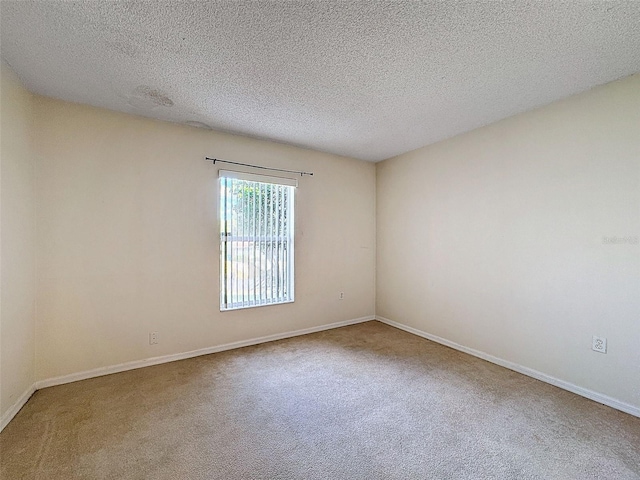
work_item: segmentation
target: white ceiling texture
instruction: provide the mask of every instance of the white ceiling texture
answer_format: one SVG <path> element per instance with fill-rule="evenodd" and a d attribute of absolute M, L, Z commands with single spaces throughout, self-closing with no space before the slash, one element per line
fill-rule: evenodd
<path fill-rule="evenodd" d="M 1 57 L 11 66 L 29 89 L 38 94 L 164 120 L 212 128 L 372 161 L 388 158 L 640 71 L 640 1 L 558 1 L 530 0 L 475 2 L 433 1 L 216 1 L 0 1 Z"/>

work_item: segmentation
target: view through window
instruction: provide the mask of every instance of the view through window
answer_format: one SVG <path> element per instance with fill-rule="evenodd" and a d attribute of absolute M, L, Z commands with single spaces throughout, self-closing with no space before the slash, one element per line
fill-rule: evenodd
<path fill-rule="evenodd" d="M 294 191 L 295 180 L 234 172 L 220 171 L 220 258 L 221 276 L 220 309 L 226 310 L 290 302 L 294 300 Z"/>

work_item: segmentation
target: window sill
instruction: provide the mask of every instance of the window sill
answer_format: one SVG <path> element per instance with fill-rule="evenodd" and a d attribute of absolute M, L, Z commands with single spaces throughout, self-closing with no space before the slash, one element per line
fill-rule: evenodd
<path fill-rule="evenodd" d="M 224 308 L 220 308 L 220 312 L 224 312 L 241 310 L 253 308 L 265 307 L 281 305 L 287 304 L 294 303 L 294 300 L 289 300 L 285 301 L 279 302 L 260 304 L 254 305 L 241 306 Z"/>

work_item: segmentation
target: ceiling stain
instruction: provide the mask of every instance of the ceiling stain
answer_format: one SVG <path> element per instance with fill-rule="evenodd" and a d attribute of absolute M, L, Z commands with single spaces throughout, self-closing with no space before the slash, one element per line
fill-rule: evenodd
<path fill-rule="evenodd" d="M 142 108 L 147 107 L 151 107 L 151 108 L 159 106 L 167 107 L 171 107 L 175 104 L 165 93 L 160 90 L 151 87 L 147 85 L 140 85 L 134 89 L 132 93 L 128 98 L 128 103 L 133 106 Z"/>
<path fill-rule="evenodd" d="M 132 59 L 137 59 L 139 56 L 139 52 L 137 47 L 131 43 L 116 40 L 112 41 L 108 40 L 104 43 L 108 48 L 117 53 L 123 55 Z"/>
<path fill-rule="evenodd" d="M 186 120 L 185 125 L 194 127 L 212 130 L 214 128 L 209 125 L 203 122 L 199 121 L 187 121 Z"/>

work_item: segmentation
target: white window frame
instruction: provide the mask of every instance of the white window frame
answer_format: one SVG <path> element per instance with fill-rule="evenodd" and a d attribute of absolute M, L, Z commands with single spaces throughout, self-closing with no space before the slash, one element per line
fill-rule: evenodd
<path fill-rule="evenodd" d="M 219 170 L 218 175 L 219 179 L 218 184 L 220 252 L 220 311 L 225 311 L 295 302 L 294 243 L 295 231 L 295 192 L 298 179 L 227 170 Z M 226 183 L 235 180 L 250 182 L 265 190 L 271 187 L 271 195 L 274 190 L 287 199 L 286 204 L 287 228 L 282 231 L 277 222 L 263 225 L 255 214 L 257 203 L 253 203 L 254 217 L 242 228 L 242 223 L 234 225 L 232 207 L 229 202 L 230 196 L 225 190 Z M 243 245 L 235 250 L 236 261 L 234 262 L 234 243 Z M 249 271 L 249 280 L 243 280 L 246 271 Z M 272 243 L 270 249 L 266 246 L 275 241 L 277 247 Z M 262 269 L 268 264 L 268 272 Z M 274 263 L 277 269 L 274 275 Z M 251 286 L 251 277 L 253 281 L 253 290 Z M 234 233 L 235 228 L 240 231 Z M 256 235 L 258 229 L 260 234 Z"/>

